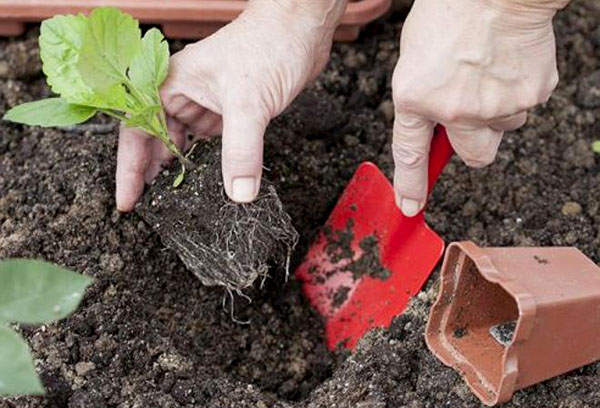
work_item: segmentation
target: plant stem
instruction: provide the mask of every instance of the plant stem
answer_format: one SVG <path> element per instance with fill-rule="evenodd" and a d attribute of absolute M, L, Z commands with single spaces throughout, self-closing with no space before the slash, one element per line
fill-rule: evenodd
<path fill-rule="evenodd" d="M 101 112 L 122 122 L 124 122 L 128 119 L 125 116 L 114 111 L 107 109 L 99 109 Z"/>

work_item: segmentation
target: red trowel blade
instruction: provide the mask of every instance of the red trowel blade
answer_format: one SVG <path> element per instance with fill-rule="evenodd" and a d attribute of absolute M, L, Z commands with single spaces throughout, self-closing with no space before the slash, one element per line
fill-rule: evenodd
<path fill-rule="evenodd" d="M 360 338 L 372 328 L 389 326 L 393 318 L 404 311 L 410 298 L 418 293 L 439 260 L 444 250 L 444 241 L 425 224 L 423 212 L 412 218 L 405 217 L 396 206 L 393 186 L 374 164 L 366 162 L 361 164 L 346 188 L 329 218 L 324 229 L 310 248 L 303 263 L 296 269 L 296 275 L 303 283 L 303 290 L 312 305 L 325 318 L 327 346 L 331 349 L 341 346 L 353 349 Z M 444 129 L 438 126 L 433 139 L 429 161 L 429 179 L 430 189 L 453 153 Z M 360 259 L 364 252 L 361 243 L 372 242 L 376 238 L 380 264 L 388 271 L 356 270 L 362 267 L 361 262 L 354 262 L 349 270 L 345 269 L 349 263 Z M 351 259 L 338 259 L 327 244 L 340 233 L 351 239 L 350 245 L 353 255 Z"/>

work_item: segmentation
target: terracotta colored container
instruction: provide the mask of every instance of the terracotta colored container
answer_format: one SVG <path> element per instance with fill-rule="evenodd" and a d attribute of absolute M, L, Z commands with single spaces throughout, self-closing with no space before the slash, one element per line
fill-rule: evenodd
<path fill-rule="evenodd" d="M 480 248 L 471 242 L 460 242 L 449 245 L 443 264 L 439 296 L 432 309 L 426 332 L 426 341 L 429 348 L 442 362 L 456 369 L 461 373 L 472 390 L 485 405 L 492 405 L 508 401 L 515 391 L 582 366 L 600 359 L 600 268 L 575 248 Z"/>
<path fill-rule="evenodd" d="M 96 7 L 111 5 L 131 14 L 145 23 L 160 24 L 168 37 L 194 39 L 208 36 L 233 19 L 242 12 L 246 4 L 246 0 L 0 0 L 0 35 L 5 36 L 20 35 L 25 31 L 25 23 L 38 22 L 58 14 L 71 14 L 81 12 L 85 13 Z M 360 28 L 382 15 L 390 8 L 392 0 L 354 0 L 349 5 L 334 38 L 339 41 L 352 41 L 358 37 Z"/>

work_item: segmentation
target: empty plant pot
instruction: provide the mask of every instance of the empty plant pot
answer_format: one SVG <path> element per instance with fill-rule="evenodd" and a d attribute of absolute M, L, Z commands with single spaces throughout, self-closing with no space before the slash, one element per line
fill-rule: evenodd
<path fill-rule="evenodd" d="M 443 262 L 439 297 L 432 308 L 426 331 L 426 341 L 429 348 L 444 364 L 451 366 L 461 373 L 471 389 L 484 404 L 491 405 L 508 401 L 515 391 L 585 365 L 600 359 L 600 268 L 575 248 L 480 248 L 472 242 L 460 242 L 449 245 Z"/>

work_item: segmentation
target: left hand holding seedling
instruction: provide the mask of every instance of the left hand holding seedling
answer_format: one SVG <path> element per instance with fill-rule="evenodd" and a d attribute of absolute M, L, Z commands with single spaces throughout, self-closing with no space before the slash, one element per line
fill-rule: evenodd
<path fill-rule="evenodd" d="M 223 149 L 222 162 L 225 191 L 235 202 L 248 202 L 254 200 L 259 190 L 262 170 L 263 136 L 269 121 L 282 112 L 306 85 L 318 75 L 328 60 L 334 29 L 344 10 L 345 2 L 337 0 L 300 2 L 296 1 L 250 0 L 246 9 L 240 17 L 210 37 L 187 47 L 172 57 L 169 76 L 161 91 L 171 137 L 178 146 L 186 149 L 196 140 L 223 133 Z M 144 183 L 153 179 L 172 155 L 159 141 L 147 137 L 139 130 L 123 128 L 119 140 L 117 171 L 117 205 L 120 211 L 131 211 L 143 191 Z M 193 134 L 192 138 L 186 141 L 186 134 Z"/>

